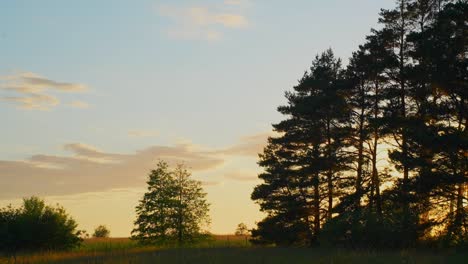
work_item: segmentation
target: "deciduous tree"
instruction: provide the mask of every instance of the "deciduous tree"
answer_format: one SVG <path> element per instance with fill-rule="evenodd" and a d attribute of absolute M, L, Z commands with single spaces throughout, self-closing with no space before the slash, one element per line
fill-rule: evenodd
<path fill-rule="evenodd" d="M 150 172 L 147 184 L 147 191 L 136 208 L 137 218 L 135 222 L 135 227 L 132 232 L 132 237 L 137 240 L 143 243 L 169 243 L 176 242 L 180 244 L 191 242 L 201 237 L 204 233 L 203 228 L 209 224 L 209 205 L 206 200 L 206 193 L 204 192 L 200 181 L 192 179 L 189 171 L 181 163 L 172 170 L 165 161 L 160 161 L 157 165 L 155 169 Z"/>

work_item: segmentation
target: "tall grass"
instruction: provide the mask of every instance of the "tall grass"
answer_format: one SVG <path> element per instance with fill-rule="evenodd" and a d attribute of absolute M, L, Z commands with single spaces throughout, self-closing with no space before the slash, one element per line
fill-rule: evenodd
<path fill-rule="evenodd" d="M 73 251 L 78 252 L 106 252 L 120 250 L 127 250 L 135 248 L 141 247 L 137 242 L 128 238 L 93 238 L 84 240 L 81 246 Z"/>
<path fill-rule="evenodd" d="M 275 248 L 255 247 L 249 244 L 245 237 L 225 236 L 216 236 L 211 240 L 192 245 L 188 245 L 183 248 L 148 246 L 142 246 L 128 238 L 94 239 L 86 240 L 80 248 L 69 252 L 47 252 L 32 254 L 27 254 L 19 256 L 16 263 L 67 263 L 71 264 L 82 263 L 106 263 L 110 264 L 125 263 L 224 263 L 269 263 L 273 264 L 314 263 L 407 263 L 468 263 L 468 253 L 452 253 L 448 252 L 442 253 L 415 251 L 357 251 L 334 249 L 310 248 Z M 1 259 L 0 263 L 8 263 L 6 259 Z"/>

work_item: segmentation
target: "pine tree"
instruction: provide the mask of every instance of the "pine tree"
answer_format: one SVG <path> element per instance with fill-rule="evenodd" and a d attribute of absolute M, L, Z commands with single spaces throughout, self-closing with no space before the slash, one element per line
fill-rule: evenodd
<path fill-rule="evenodd" d="M 438 238 L 451 245 L 461 246 L 468 243 L 468 134 L 466 128 L 468 124 L 468 36 L 468 2 L 444 0 L 398 0 L 395 10 L 382 10 L 380 22 L 384 25 L 381 30 L 375 30 L 353 55 L 345 73 L 341 68 L 341 62 L 328 51 L 315 58 L 310 72 L 306 72 L 293 91 L 285 93 L 289 103 L 277 109 L 287 118 L 272 127 L 281 136 L 270 138 L 258 164 L 266 170 L 258 177 L 265 182 L 255 187 L 252 197 L 268 215 L 252 232 L 254 241 L 281 244 L 313 244 L 324 241 L 337 245 L 367 247 L 406 247 L 434 239 L 434 235 L 443 231 Z M 387 167 L 379 163 L 379 151 L 389 147 Z M 399 175 L 392 173 L 395 167 Z"/>
<path fill-rule="evenodd" d="M 252 199 L 258 202 L 262 210 L 268 212 L 268 217 L 258 224 L 258 228 L 252 231 L 252 236 L 260 241 L 271 240 L 276 243 L 283 241 L 290 243 L 301 243 L 312 244 L 316 242 L 322 222 L 326 219 L 331 219 L 333 210 L 333 203 L 340 195 L 335 189 L 338 185 L 341 172 L 348 168 L 344 165 L 348 158 L 344 150 L 346 143 L 347 121 L 349 116 L 343 88 L 343 73 L 340 60 L 335 58 L 332 51 L 328 50 L 315 58 L 309 73 L 307 71 L 292 92 L 287 92 L 288 105 L 279 107 L 278 111 L 288 118 L 273 126 L 275 131 L 283 135 L 276 138 L 271 138 L 264 152 L 260 157 L 259 165 L 265 168 L 265 172 L 258 177 L 266 182 L 256 187 L 252 195 Z M 288 230 L 290 237 L 273 237 L 277 234 L 272 230 L 282 230 Z M 321 202 L 326 196 L 326 204 Z"/>
<path fill-rule="evenodd" d="M 387 66 L 392 59 L 391 55 L 385 47 L 388 43 L 388 33 L 384 31 L 374 31 L 372 35 L 368 36 L 365 44 L 360 46 L 358 51 L 354 52 L 347 69 L 347 75 L 349 90 L 348 100 L 353 113 L 351 117 L 353 149 L 356 153 L 356 175 L 354 196 L 355 204 L 355 208 L 361 207 L 361 199 L 366 192 L 371 192 L 369 195 L 369 204 L 372 208 L 375 202 L 376 211 L 381 216 L 380 182 L 377 166 L 377 159 L 378 145 L 382 131 L 379 121 L 382 117 L 382 113 L 381 109 L 383 101 L 383 96 L 382 92 L 383 88 L 386 84 L 387 78 L 384 73 Z M 371 164 L 371 169 L 368 173 L 369 178 L 369 186 L 365 185 L 365 164 Z"/>
<path fill-rule="evenodd" d="M 400 214 L 395 215 L 399 219 L 401 226 L 401 230 L 402 242 L 408 245 L 414 244 L 419 235 L 417 225 L 418 212 L 411 202 L 414 201 L 414 191 L 411 187 L 411 177 L 414 169 L 414 165 L 411 160 L 413 148 L 410 148 L 409 135 L 414 119 L 415 111 L 415 105 L 410 95 L 410 91 L 414 89 L 408 75 L 412 67 L 412 61 L 410 55 L 410 46 L 408 43 L 408 36 L 413 28 L 413 17 L 411 0 L 397 0 L 397 8 L 393 10 L 382 10 L 380 21 L 384 26 L 384 30 L 391 36 L 390 44 L 393 44 L 388 47 L 392 52 L 391 56 L 394 60 L 388 60 L 389 64 L 386 67 L 387 77 L 388 83 L 385 90 L 387 101 L 384 112 L 386 124 L 386 134 L 391 137 L 394 148 L 390 151 L 389 156 L 392 162 L 399 171 L 402 172 L 402 178 L 396 183 L 397 187 L 392 190 L 396 192 L 396 199 L 401 205 L 402 210 Z"/>
<path fill-rule="evenodd" d="M 411 38 L 414 48 L 414 57 L 419 62 L 416 68 L 420 70 L 414 74 L 416 80 L 427 89 L 421 89 L 415 98 L 419 106 L 419 113 L 423 129 L 413 137 L 422 154 L 418 156 L 419 175 L 416 185 L 424 191 L 426 204 L 432 209 L 434 214 L 442 215 L 445 219 L 444 223 L 448 223 L 447 232 L 450 240 L 457 239 L 467 233 L 465 220 L 467 216 L 465 202 L 466 198 L 465 189 L 467 178 L 466 174 L 468 163 L 466 155 L 467 149 L 467 135 L 466 131 L 468 86 L 467 85 L 468 68 L 467 45 L 468 41 L 467 32 L 468 3 L 464 0 L 459 2 L 446 4 L 430 25 L 425 30 L 414 33 Z"/>
<path fill-rule="evenodd" d="M 291 141 L 292 134 L 278 138 L 270 138 L 269 143 L 260 157 L 259 165 L 264 168 L 264 172 L 258 177 L 265 182 L 256 186 L 252 194 L 252 199 L 258 203 L 262 211 L 267 213 L 267 217 L 258 223 L 256 228 L 252 230 L 253 242 L 260 243 L 274 243 L 278 245 L 307 244 L 311 244 L 315 242 L 317 233 L 320 227 L 320 199 L 317 192 L 319 191 L 317 187 L 312 187 L 317 181 L 317 173 L 312 176 L 306 175 L 308 166 L 304 166 L 301 161 L 306 157 L 295 152 L 303 145 L 299 143 L 285 143 Z"/>

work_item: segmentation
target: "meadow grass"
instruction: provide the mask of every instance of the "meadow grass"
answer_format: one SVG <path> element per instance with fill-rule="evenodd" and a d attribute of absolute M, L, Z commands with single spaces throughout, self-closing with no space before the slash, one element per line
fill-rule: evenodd
<path fill-rule="evenodd" d="M 15 263 L 67 263 L 71 264 L 80 263 L 107 263 L 111 264 L 124 263 L 229 263 L 270 263 L 274 264 L 313 263 L 419 263 L 468 263 L 468 253 L 412 251 L 366 251 L 314 248 L 293 248 L 257 247 L 251 246 L 245 237 L 225 236 L 215 236 L 214 239 L 182 248 L 149 246 L 142 246 L 127 238 L 95 239 L 85 240 L 81 248 L 66 252 L 48 252 L 20 255 Z M 2 259 L 0 263 L 8 263 L 8 259 Z"/>

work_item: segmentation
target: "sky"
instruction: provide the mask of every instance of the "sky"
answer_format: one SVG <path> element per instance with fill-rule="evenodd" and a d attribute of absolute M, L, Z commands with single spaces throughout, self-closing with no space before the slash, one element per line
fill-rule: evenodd
<path fill-rule="evenodd" d="M 194 178 L 202 182 L 210 204 L 211 232 L 219 234 L 232 233 L 241 221 L 251 228 L 263 217 L 258 206 L 249 198 L 254 186 L 260 183 L 256 175 L 262 170 L 257 166 L 258 155 L 272 134 L 270 126 L 283 118 L 276 111 L 277 106 L 285 104 L 284 92 L 291 89 L 309 67 L 315 55 L 331 47 L 344 63 L 377 25 L 379 8 L 393 8 L 394 0 L 293 0 L 201 0 L 197 1 L 115 0 L 91 0 L 73 1 L 51 0 L 0 1 L 0 206 L 20 204 L 21 198 L 35 195 L 44 198 L 48 204 L 60 203 L 79 224 L 79 228 L 90 232 L 101 223 L 109 227 L 112 237 L 129 236 L 135 217 L 134 209 L 145 190 L 145 182 L 149 171 L 160 158 L 172 164 L 183 162 L 190 168 Z"/>

